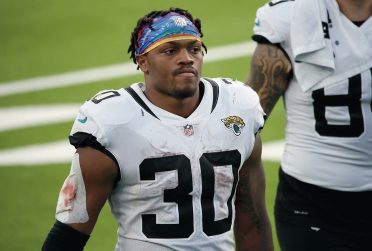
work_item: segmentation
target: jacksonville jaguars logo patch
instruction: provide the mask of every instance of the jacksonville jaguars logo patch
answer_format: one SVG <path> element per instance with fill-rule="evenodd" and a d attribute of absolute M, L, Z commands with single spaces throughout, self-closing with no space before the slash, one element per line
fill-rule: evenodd
<path fill-rule="evenodd" d="M 241 134 L 242 130 L 245 125 L 243 119 L 238 116 L 229 116 L 221 120 L 227 128 L 231 130 L 236 136 L 239 136 Z"/>

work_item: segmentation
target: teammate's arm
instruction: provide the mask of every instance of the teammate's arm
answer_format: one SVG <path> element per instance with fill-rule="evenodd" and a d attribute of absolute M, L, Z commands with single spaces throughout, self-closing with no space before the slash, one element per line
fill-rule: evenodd
<path fill-rule="evenodd" d="M 85 244 L 89 237 L 89 236 L 93 229 L 101 210 L 112 190 L 117 176 L 117 168 L 115 162 L 105 154 L 99 151 L 89 147 L 81 147 L 76 151 L 79 155 L 79 159 L 81 171 L 83 178 L 86 193 L 86 209 L 89 218 L 87 222 L 83 223 L 69 223 L 67 224 L 57 221 L 49 233 L 43 245 L 42 251 L 50 251 L 69 250 L 73 251 L 78 250 L 83 250 Z"/>
<path fill-rule="evenodd" d="M 287 89 L 289 80 L 291 75 L 291 65 L 290 61 L 282 50 L 278 46 L 268 43 L 258 43 L 252 58 L 251 67 L 246 84 L 253 88 L 259 94 L 261 106 L 268 117 L 280 97 L 285 91 Z"/>
<path fill-rule="evenodd" d="M 239 174 L 239 181 L 237 189 L 235 205 L 236 209 L 236 217 L 234 227 L 234 232 L 236 243 L 236 250 L 239 251 L 248 250 L 273 251 L 273 243 L 271 230 L 271 226 L 266 209 L 265 202 L 265 180 L 262 162 L 261 160 L 262 144 L 259 134 L 257 133 L 255 144 L 250 157 L 243 165 Z"/>

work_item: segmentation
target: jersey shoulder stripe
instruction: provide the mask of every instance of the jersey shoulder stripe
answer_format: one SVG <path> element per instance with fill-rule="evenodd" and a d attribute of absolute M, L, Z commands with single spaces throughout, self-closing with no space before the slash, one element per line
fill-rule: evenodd
<path fill-rule="evenodd" d="M 207 78 L 203 78 L 206 80 L 211 84 L 213 92 L 213 101 L 212 105 L 211 112 L 212 113 L 216 106 L 218 101 L 219 95 L 219 87 L 217 83 L 212 79 Z"/>
<path fill-rule="evenodd" d="M 140 106 L 150 114 L 156 118 L 159 119 L 151 110 L 141 98 L 132 87 L 127 87 L 129 88 L 125 88 L 125 89 L 133 98 Z"/>

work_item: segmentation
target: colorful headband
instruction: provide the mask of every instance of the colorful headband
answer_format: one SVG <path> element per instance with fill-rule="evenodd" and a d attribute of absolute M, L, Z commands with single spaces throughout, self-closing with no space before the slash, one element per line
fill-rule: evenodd
<path fill-rule="evenodd" d="M 201 35 L 198 30 L 192 22 L 186 17 L 175 12 L 171 12 L 166 15 L 162 17 L 155 18 L 152 23 L 151 28 L 147 25 L 142 28 L 138 35 L 138 39 L 137 44 L 135 50 L 137 55 L 145 54 L 146 53 L 160 45 L 167 42 L 185 39 L 193 39 L 201 41 L 200 37 Z"/>

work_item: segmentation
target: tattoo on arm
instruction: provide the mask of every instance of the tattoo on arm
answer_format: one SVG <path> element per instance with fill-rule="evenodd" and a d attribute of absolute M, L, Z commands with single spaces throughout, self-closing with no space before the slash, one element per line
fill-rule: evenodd
<path fill-rule="evenodd" d="M 260 98 L 261 105 L 266 113 L 268 115 L 269 115 L 280 97 L 287 88 L 291 72 L 291 64 L 289 60 L 281 49 L 274 45 L 268 44 L 258 44 L 252 59 L 250 72 L 246 84 L 253 88 L 258 94 Z"/>

